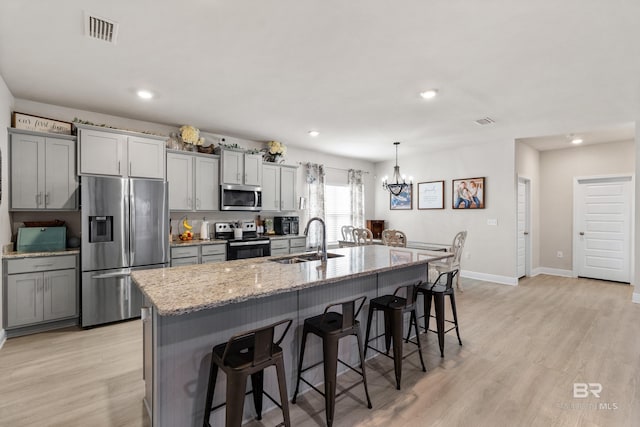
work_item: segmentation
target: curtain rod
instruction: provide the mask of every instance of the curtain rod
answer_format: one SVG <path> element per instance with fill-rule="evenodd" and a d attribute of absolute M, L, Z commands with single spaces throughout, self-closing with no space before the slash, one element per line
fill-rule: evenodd
<path fill-rule="evenodd" d="M 329 169 L 344 171 L 349 171 L 350 169 L 340 168 L 328 166 L 323 165 L 324 168 Z M 308 162 L 298 162 L 298 164 L 304 166 L 310 163 Z M 361 171 L 365 174 L 370 174 L 370 172 L 368 171 Z M 353 170 L 358 170 L 356 169 L 355 169 Z M 350 168 L 352 169 L 354 168 Z"/>

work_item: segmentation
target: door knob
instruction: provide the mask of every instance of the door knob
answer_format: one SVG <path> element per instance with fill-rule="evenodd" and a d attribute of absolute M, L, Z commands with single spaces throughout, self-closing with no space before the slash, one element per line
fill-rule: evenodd
<path fill-rule="evenodd" d="M 583 232 L 579 232 L 580 237 L 581 236 L 584 236 L 585 233 Z"/>
<path fill-rule="evenodd" d="M 525 230 L 524 235 L 529 235 L 529 233 L 530 232 L 526 231 Z"/>

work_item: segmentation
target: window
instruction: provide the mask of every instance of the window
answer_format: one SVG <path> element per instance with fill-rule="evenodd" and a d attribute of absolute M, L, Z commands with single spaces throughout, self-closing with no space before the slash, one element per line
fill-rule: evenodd
<path fill-rule="evenodd" d="M 327 230 L 327 242 L 331 244 L 336 244 L 338 240 L 342 240 L 341 227 L 344 225 L 351 225 L 351 198 L 349 186 L 345 185 L 325 185 L 325 213 L 326 217 L 325 221 Z"/>

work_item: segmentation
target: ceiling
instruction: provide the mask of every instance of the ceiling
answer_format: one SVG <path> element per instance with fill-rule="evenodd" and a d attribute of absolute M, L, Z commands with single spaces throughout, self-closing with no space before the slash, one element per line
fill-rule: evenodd
<path fill-rule="evenodd" d="M 632 125 L 640 116 L 640 2 L 607 2 L 600 0 L 531 1 L 339 0 L 181 0 L 64 0 L 1 0 L 0 5 L 0 73 L 15 97 L 85 110 L 174 125 L 191 124 L 210 132 L 265 141 L 275 139 L 290 145 L 376 161 L 393 159 L 393 141 L 402 141 L 400 155 L 502 140 L 577 133 Z M 84 36 L 84 12 L 118 22 L 119 31 L 116 45 Z M 152 101 L 142 101 L 134 95 L 138 88 L 146 88 L 158 94 Z M 440 96 L 428 101 L 421 98 L 419 92 L 437 87 Z M 490 116 L 496 123 L 480 127 L 474 120 Z M 313 129 L 322 132 L 315 139 L 306 134 Z"/>

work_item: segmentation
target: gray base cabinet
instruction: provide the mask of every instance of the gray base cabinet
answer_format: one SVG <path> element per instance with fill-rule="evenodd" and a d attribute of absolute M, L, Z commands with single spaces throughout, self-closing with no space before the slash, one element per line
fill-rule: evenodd
<path fill-rule="evenodd" d="M 218 243 L 206 244 L 204 243 L 200 245 L 196 244 L 189 246 L 175 246 L 171 248 L 171 267 L 190 265 L 203 264 L 226 261 L 226 243 Z"/>
<path fill-rule="evenodd" d="M 19 335 L 30 332 L 26 329 L 17 334 L 11 334 L 12 330 L 28 327 L 32 327 L 35 332 L 60 326 L 54 323 L 66 319 L 75 319 L 73 323 L 77 323 L 78 313 L 78 300 L 77 257 L 73 255 L 54 257 L 39 257 L 5 260 L 4 299 L 5 327 L 9 335 Z"/>

